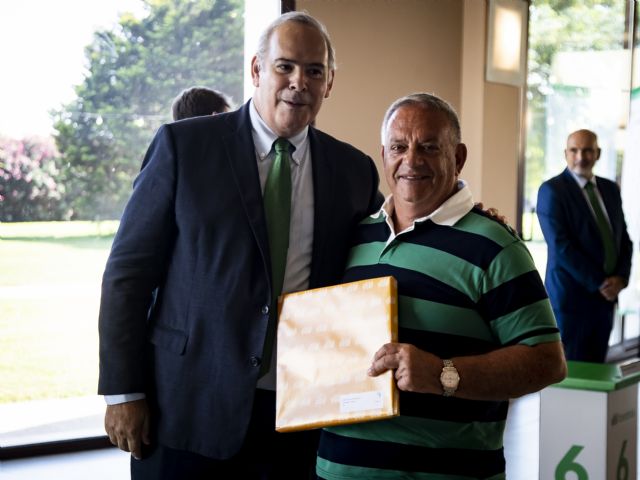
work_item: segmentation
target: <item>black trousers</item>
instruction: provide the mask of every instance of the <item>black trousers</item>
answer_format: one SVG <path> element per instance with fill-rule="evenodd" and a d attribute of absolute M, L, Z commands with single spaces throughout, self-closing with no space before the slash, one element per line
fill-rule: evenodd
<path fill-rule="evenodd" d="M 131 480 L 208 480 L 229 479 L 268 480 L 283 479 L 300 480 L 315 479 L 315 463 L 319 434 L 319 430 L 285 433 L 275 432 L 275 392 L 256 390 L 254 406 L 248 432 L 241 450 L 229 460 L 216 460 L 190 452 L 172 449 L 158 444 L 149 447 L 144 451 L 142 460 L 131 459 Z"/>

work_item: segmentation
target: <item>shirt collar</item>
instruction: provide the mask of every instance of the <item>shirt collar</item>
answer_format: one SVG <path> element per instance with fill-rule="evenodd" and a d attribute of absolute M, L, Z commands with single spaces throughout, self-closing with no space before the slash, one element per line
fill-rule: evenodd
<path fill-rule="evenodd" d="M 458 180 L 457 186 L 458 191 L 444 202 L 434 211 L 428 215 L 414 220 L 413 225 L 403 231 L 409 231 L 414 229 L 416 224 L 430 220 L 438 225 L 447 226 L 453 226 L 473 208 L 474 204 L 470 188 L 465 180 Z M 371 216 L 374 218 L 379 218 L 381 214 L 384 216 L 393 233 L 394 231 L 392 218 L 394 210 L 394 200 L 392 195 L 389 195 L 379 211 Z"/>
<path fill-rule="evenodd" d="M 571 174 L 578 184 L 581 189 L 585 187 L 587 183 L 591 183 L 594 187 L 597 187 L 596 179 L 595 175 L 592 175 L 590 179 L 587 179 L 586 177 L 579 175 L 575 173 L 570 169 L 568 169 L 569 173 Z"/>
<path fill-rule="evenodd" d="M 273 144 L 278 137 L 268 126 L 260 116 L 251 99 L 249 111 L 255 149 L 258 155 L 259 160 L 264 161 L 272 150 Z M 300 165 L 304 157 L 304 153 L 308 143 L 308 125 L 299 133 L 288 139 L 295 148 L 292 154 L 292 158 L 295 163 Z"/>

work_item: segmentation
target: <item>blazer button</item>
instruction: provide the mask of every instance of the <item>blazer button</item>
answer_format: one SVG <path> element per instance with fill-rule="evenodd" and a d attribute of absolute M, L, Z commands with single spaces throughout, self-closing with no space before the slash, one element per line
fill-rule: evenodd
<path fill-rule="evenodd" d="M 264 305 L 261 309 L 261 313 L 265 315 L 267 315 L 269 312 L 269 307 L 268 305 Z"/>
<path fill-rule="evenodd" d="M 253 356 L 250 358 L 250 362 L 253 367 L 259 367 L 261 364 L 261 360 L 260 358 L 256 356 Z"/>

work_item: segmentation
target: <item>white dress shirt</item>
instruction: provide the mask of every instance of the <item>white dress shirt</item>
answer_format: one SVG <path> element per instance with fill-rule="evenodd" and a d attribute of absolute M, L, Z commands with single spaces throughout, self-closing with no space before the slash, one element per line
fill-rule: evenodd
<path fill-rule="evenodd" d="M 605 217 L 611 229 L 611 225 L 605 205 L 596 183 L 595 175 L 588 179 L 569 170 L 572 175 L 578 184 L 590 210 L 596 219 L 596 216 L 594 211 L 590 200 L 586 191 L 585 187 L 587 183 L 591 183 L 594 187 L 593 190 L 597 198 Z"/>
<path fill-rule="evenodd" d="M 282 293 L 306 290 L 309 286 L 313 241 L 314 219 L 314 202 L 312 169 L 308 135 L 308 126 L 303 131 L 288 139 L 296 149 L 292 154 L 291 171 L 292 189 L 289 246 Z M 278 137 L 269 128 L 259 115 L 251 100 L 250 113 L 253 140 L 256 152 L 261 188 L 263 192 L 267 177 L 275 156 L 273 144 Z M 273 348 L 269 371 L 257 383 L 258 388 L 270 390 L 275 390 L 276 380 L 277 343 Z"/>

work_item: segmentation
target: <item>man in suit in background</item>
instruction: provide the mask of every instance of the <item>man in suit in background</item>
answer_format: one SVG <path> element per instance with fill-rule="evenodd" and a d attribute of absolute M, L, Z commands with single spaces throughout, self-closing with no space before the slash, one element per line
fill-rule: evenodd
<path fill-rule="evenodd" d="M 548 255 L 545 282 L 561 333 L 567 360 L 605 362 L 610 334 L 613 325 L 614 309 L 619 292 L 627 285 L 631 268 L 632 244 L 627 231 L 619 189 L 615 182 L 593 175 L 593 169 L 600 156 L 596 134 L 588 130 L 579 130 L 569 135 L 565 152 L 567 167 L 561 174 L 543 183 L 538 192 L 537 213 L 548 248 Z"/>
<path fill-rule="evenodd" d="M 351 233 L 358 222 L 381 206 L 377 171 L 370 157 L 310 126 L 333 85 L 335 63 L 333 48 L 324 26 L 306 14 L 292 12 L 277 19 L 263 34 L 251 65 L 255 92 L 252 99 L 235 112 L 184 120 L 161 127 L 150 145 L 114 241 L 104 275 L 100 313 L 100 391 L 108 402 L 104 425 L 112 442 L 131 454 L 133 479 L 264 478 L 306 478 L 314 470 L 317 432 L 275 433 L 275 351 L 271 355 L 278 294 L 338 283 L 343 273 Z"/>

